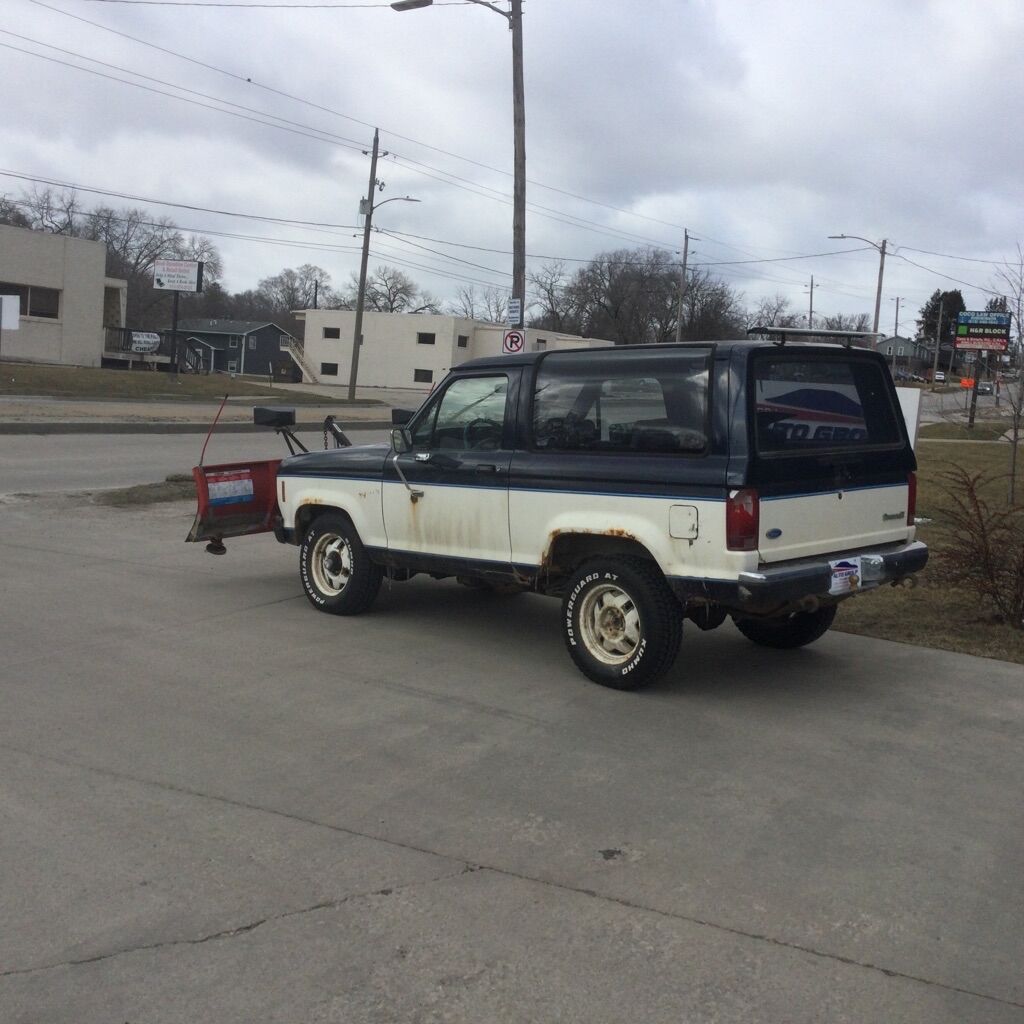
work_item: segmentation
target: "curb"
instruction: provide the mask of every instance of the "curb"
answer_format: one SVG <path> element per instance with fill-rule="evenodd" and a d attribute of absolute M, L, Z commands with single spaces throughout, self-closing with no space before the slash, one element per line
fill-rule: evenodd
<path fill-rule="evenodd" d="M 210 424 L 166 422 L 86 422 L 16 422 L 0 423 L 0 435 L 121 434 L 204 434 L 210 430 Z M 271 433 L 272 428 L 246 423 L 219 423 L 213 433 Z M 390 420 L 368 420 L 338 424 L 346 431 L 389 429 L 393 425 Z M 313 432 L 320 433 L 323 429 L 322 421 L 298 423 L 291 429 L 298 433 Z"/>

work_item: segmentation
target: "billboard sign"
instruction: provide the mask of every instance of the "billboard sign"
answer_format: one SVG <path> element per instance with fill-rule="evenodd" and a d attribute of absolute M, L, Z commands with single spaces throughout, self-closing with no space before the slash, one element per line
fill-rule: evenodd
<path fill-rule="evenodd" d="M 969 312 L 958 313 L 955 346 L 957 350 L 978 350 L 1004 352 L 1009 346 L 1011 314 L 1002 312 Z"/>
<path fill-rule="evenodd" d="M 202 292 L 204 263 L 194 261 L 172 260 L 156 260 L 154 264 L 154 288 L 161 290 L 192 292 Z"/>

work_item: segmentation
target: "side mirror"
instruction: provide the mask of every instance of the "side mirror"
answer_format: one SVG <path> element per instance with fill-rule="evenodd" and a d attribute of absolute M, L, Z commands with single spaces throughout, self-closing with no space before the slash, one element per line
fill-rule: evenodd
<path fill-rule="evenodd" d="M 393 408 L 391 412 L 391 421 L 393 426 L 402 426 L 409 422 L 415 414 L 415 410 Z"/>
<path fill-rule="evenodd" d="M 413 446 L 411 432 L 405 428 L 396 428 L 391 430 L 391 441 L 392 449 L 398 454 L 403 454 L 411 451 Z"/>

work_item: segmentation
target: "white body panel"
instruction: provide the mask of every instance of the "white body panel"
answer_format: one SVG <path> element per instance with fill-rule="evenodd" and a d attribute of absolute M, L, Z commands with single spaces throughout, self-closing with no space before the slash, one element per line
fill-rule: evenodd
<path fill-rule="evenodd" d="M 760 505 L 760 556 L 765 563 L 914 540 L 915 531 L 906 521 L 908 490 L 906 483 L 885 487 L 869 487 L 775 498 L 762 498 Z M 780 529 L 781 536 L 769 540 L 767 533 Z"/>
<path fill-rule="evenodd" d="M 443 555 L 504 563 L 510 563 L 509 518 L 509 493 L 506 487 L 496 488 L 445 486 L 417 483 L 412 485 L 424 495 L 415 502 L 411 502 L 409 492 L 401 481 L 384 483 L 383 500 L 384 519 L 390 549 Z"/>
<path fill-rule="evenodd" d="M 387 540 L 382 513 L 382 481 L 367 479 L 286 476 L 278 479 L 278 499 L 285 528 L 294 529 L 296 512 L 304 505 L 336 507 L 347 513 L 365 545 L 373 547 L 387 547 Z"/>

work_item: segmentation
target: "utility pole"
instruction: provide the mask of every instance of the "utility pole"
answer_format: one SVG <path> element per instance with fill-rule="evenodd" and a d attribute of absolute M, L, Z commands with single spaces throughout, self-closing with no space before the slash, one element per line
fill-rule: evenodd
<path fill-rule="evenodd" d="M 815 288 L 813 275 L 811 275 L 810 280 L 808 326 L 809 329 L 813 329 L 813 302 L 814 288 Z"/>
<path fill-rule="evenodd" d="M 526 187 L 525 114 L 522 20 L 522 0 L 511 0 L 511 8 L 508 18 L 512 36 L 514 158 L 513 206 L 513 286 L 512 297 L 520 299 L 518 323 L 514 326 L 522 327 L 524 323 L 526 299 Z"/>
<path fill-rule="evenodd" d="M 318 278 L 314 278 L 314 287 L 313 306 L 314 310 L 318 308 L 318 288 L 319 282 Z"/>
<path fill-rule="evenodd" d="M 899 323 L 899 308 L 902 297 L 897 296 L 895 299 L 896 307 L 892 347 L 892 367 L 894 371 L 896 367 L 896 347 L 898 335 Z"/>
<path fill-rule="evenodd" d="M 675 339 L 677 344 L 683 341 L 683 320 L 684 300 L 687 284 L 687 269 L 689 236 L 688 230 L 684 228 L 684 244 L 683 248 L 679 292 L 677 316 L 676 335 Z"/>
<path fill-rule="evenodd" d="M 353 336 L 353 345 L 348 388 L 348 400 L 355 400 L 360 348 L 362 337 L 362 327 L 368 259 L 375 191 L 377 187 L 376 175 L 379 144 L 379 132 L 375 127 L 371 155 L 371 162 L 367 194 L 362 251 Z"/>
<path fill-rule="evenodd" d="M 877 335 L 880 319 L 880 304 L 882 293 L 882 289 L 884 268 L 887 245 L 887 239 L 883 239 L 879 248 L 880 258 L 877 286 L 873 330 L 876 336 L 874 340 L 875 346 L 877 349 Z"/>
<path fill-rule="evenodd" d="M 932 389 L 934 392 L 936 383 L 935 376 L 938 371 L 939 365 L 939 360 L 941 333 L 941 328 L 944 297 L 940 297 L 939 313 L 937 322 L 935 338 L 935 351 L 933 365 Z"/>

